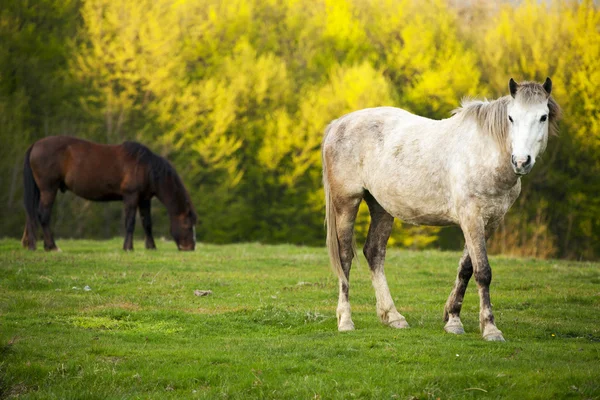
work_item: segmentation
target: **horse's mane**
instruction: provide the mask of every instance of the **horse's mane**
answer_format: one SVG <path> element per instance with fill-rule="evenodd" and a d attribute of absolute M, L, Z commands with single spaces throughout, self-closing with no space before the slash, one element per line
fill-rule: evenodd
<path fill-rule="evenodd" d="M 490 101 L 487 100 L 463 99 L 460 107 L 452 111 L 452 115 L 459 115 L 465 118 L 474 118 L 478 125 L 482 131 L 492 136 L 498 143 L 502 149 L 508 149 L 509 145 L 507 141 L 509 124 L 507 112 L 508 104 L 514 99 L 509 95 Z M 515 98 L 526 104 L 537 102 L 541 102 L 548 98 L 549 118 L 549 134 L 556 137 L 558 130 L 557 123 L 561 116 L 561 109 L 554 99 L 546 93 L 542 85 L 534 82 L 524 82 L 519 85 Z"/>
<path fill-rule="evenodd" d="M 172 179 L 181 188 L 182 194 L 185 198 L 191 212 L 196 219 L 196 214 L 186 189 L 181 179 L 175 169 L 168 160 L 154 153 L 147 147 L 140 143 L 131 141 L 127 141 L 122 144 L 124 150 L 127 155 L 135 159 L 138 164 L 144 164 L 148 166 L 148 172 L 151 184 L 157 189 L 159 183 L 166 179 Z"/>
<path fill-rule="evenodd" d="M 167 160 L 157 155 L 145 146 L 137 142 L 129 141 L 125 141 L 122 145 L 126 154 L 136 160 L 138 164 L 144 164 L 149 166 L 148 171 L 149 177 L 152 183 L 155 184 L 166 178 L 173 177 L 179 178 L 175 170 Z"/>

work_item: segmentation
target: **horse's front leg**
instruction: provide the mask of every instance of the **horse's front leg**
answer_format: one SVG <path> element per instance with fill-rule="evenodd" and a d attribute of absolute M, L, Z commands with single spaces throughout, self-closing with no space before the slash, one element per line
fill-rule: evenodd
<path fill-rule="evenodd" d="M 444 328 L 447 333 L 463 334 L 464 330 L 463 325 L 460 319 L 460 314 L 465 293 L 468 283 L 473 273 L 473 266 L 466 245 L 460 260 L 457 275 L 453 289 L 446 303 L 444 310 L 444 321 L 447 322 Z"/>
<path fill-rule="evenodd" d="M 153 238 L 152 228 L 151 213 L 151 199 L 142 199 L 139 203 L 139 209 L 143 227 L 145 234 L 145 243 L 146 249 L 156 249 L 155 242 Z"/>
<path fill-rule="evenodd" d="M 125 238 L 123 248 L 125 251 L 133 250 L 133 235 L 135 227 L 136 213 L 138 205 L 138 196 L 134 194 L 124 196 L 125 225 Z"/>
<path fill-rule="evenodd" d="M 494 317 L 492 312 L 489 288 L 492 278 L 492 273 L 487 256 L 485 226 L 482 218 L 477 213 L 465 213 L 466 217 L 461 222 L 461 227 L 465 236 L 466 246 L 472 262 L 475 279 L 477 283 L 480 300 L 480 328 L 484 339 L 490 341 L 504 341 L 502 332 L 496 327 Z"/>
<path fill-rule="evenodd" d="M 404 316 L 399 313 L 396 308 L 388 286 L 384 271 L 384 264 L 386 253 L 386 245 L 392 230 L 394 218 L 386 211 L 381 206 L 369 193 L 365 197 L 371 216 L 371 222 L 363 252 L 368 262 L 371 272 L 371 277 L 377 300 L 376 307 L 377 313 L 382 323 L 386 324 L 394 328 L 408 328 L 409 326 Z"/>

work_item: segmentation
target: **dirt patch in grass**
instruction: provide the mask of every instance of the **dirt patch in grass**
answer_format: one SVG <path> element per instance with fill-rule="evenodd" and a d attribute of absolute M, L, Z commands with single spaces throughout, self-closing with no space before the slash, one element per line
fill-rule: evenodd
<path fill-rule="evenodd" d="M 120 309 L 128 311 L 139 311 L 143 308 L 137 304 L 130 302 L 114 302 L 100 305 L 87 307 L 82 310 L 84 312 L 88 312 L 103 311 L 111 309 Z"/>
<path fill-rule="evenodd" d="M 228 313 L 235 312 L 243 312 L 248 311 L 248 308 L 244 306 L 230 307 L 224 307 L 218 306 L 216 307 L 203 307 L 187 308 L 181 311 L 186 313 L 193 314 L 215 315 Z"/>
<path fill-rule="evenodd" d="M 21 382 L 20 382 L 4 390 L 0 386 L 0 398 L 18 398 L 27 394 L 38 390 L 38 385 L 29 386 Z"/>

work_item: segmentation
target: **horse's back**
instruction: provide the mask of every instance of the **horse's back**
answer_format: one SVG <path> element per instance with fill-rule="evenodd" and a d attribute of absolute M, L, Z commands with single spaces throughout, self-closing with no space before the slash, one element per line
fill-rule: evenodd
<path fill-rule="evenodd" d="M 391 107 L 386 106 L 384 107 L 366 108 L 349 113 L 331 122 L 330 127 L 334 132 L 341 129 L 343 134 L 352 130 L 362 135 L 377 134 L 383 129 L 376 128 L 385 128 L 385 126 L 395 126 L 414 123 L 423 123 L 431 121 L 430 119 L 413 114 L 401 108 Z"/>
<path fill-rule="evenodd" d="M 398 137 L 398 135 L 409 135 L 414 131 L 418 131 L 421 127 L 434 124 L 438 121 L 419 116 L 402 109 L 393 107 L 379 107 L 359 110 L 345 115 L 331 122 L 327 129 L 323 144 L 324 153 L 337 152 L 347 152 L 351 149 L 354 154 L 361 151 L 365 152 L 379 148 L 385 143 Z"/>
<path fill-rule="evenodd" d="M 335 164 L 340 164 L 340 169 L 349 169 L 368 166 L 372 167 L 386 159 L 392 147 L 402 148 L 402 142 L 408 142 L 414 145 L 424 141 L 423 132 L 439 121 L 433 120 L 416 115 L 400 108 L 388 107 L 378 107 L 360 110 L 347 114 L 331 122 L 326 131 L 322 146 L 323 160 L 329 168 L 336 168 Z"/>
<path fill-rule="evenodd" d="M 127 182 L 132 180 L 129 172 L 126 167 L 126 157 L 121 145 L 112 145 L 100 144 L 69 136 L 55 136 L 42 139 L 34 144 L 31 155 L 31 163 L 38 180 L 46 182 L 48 186 L 63 187 L 86 199 L 99 201 L 106 200 L 118 200 L 122 198 L 124 186 Z"/>
<path fill-rule="evenodd" d="M 371 108 L 348 114 L 333 122 L 328 129 L 323 144 L 323 161 L 328 180 L 333 189 L 343 196 L 359 196 L 367 189 L 389 213 L 408 222 L 438 225 L 445 225 L 452 222 L 448 215 L 451 201 L 450 196 L 448 173 L 445 158 L 440 156 L 452 143 L 440 128 L 441 122 L 418 116 L 401 109 L 389 107 Z"/>

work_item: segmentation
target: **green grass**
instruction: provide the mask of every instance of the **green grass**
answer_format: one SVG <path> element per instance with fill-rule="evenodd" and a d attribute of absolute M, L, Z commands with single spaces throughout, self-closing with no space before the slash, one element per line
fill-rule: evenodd
<path fill-rule="evenodd" d="M 397 306 L 412 326 L 407 330 L 394 330 L 379 324 L 375 311 L 375 300 L 365 259 L 352 272 L 351 302 L 356 331 L 338 334 L 336 324 L 337 283 L 327 265 L 326 249 L 252 244 L 220 246 L 200 244 L 194 253 L 179 253 L 172 243 L 158 243 L 159 251 L 145 251 L 142 242 L 136 242 L 136 252 L 123 253 L 120 239 L 108 241 L 59 240 L 63 253 L 27 252 L 14 240 L 0 240 L 0 397 L 47 398 L 240 398 L 309 399 L 348 398 L 404 399 L 493 398 L 521 399 L 600 398 L 600 264 L 491 257 L 494 278 L 491 292 L 498 327 L 504 332 L 507 343 L 483 342 L 478 331 L 478 299 L 472 281 L 461 313 L 467 334 L 455 336 L 443 333 L 442 309 L 454 279 L 459 254 L 450 252 L 414 252 L 389 250 L 386 274 Z M 211 289 L 213 294 L 204 298 L 195 296 L 194 289 Z M 92 291 L 81 290 L 88 284 Z"/>

